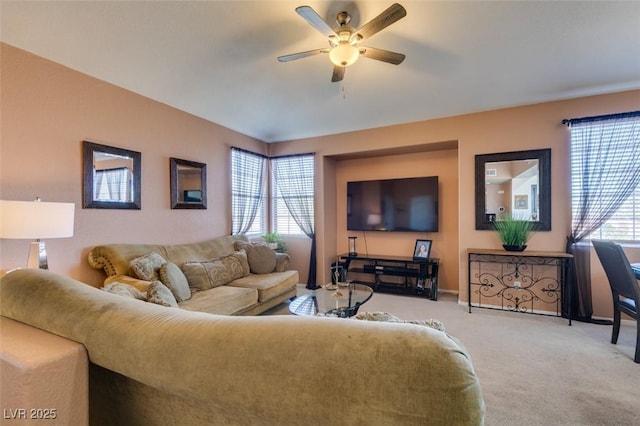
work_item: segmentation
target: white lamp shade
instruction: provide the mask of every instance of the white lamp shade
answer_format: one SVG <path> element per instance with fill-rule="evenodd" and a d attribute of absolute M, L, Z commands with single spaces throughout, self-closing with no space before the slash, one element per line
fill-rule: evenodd
<path fill-rule="evenodd" d="M 380 214 L 369 214 L 367 217 L 367 224 L 370 225 L 379 225 L 382 221 L 382 215 Z"/>
<path fill-rule="evenodd" d="M 359 52 L 358 48 L 350 44 L 343 42 L 333 48 L 329 53 L 330 61 L 335 65 L 344 67 L 349 66 L 356 62 L 359 56 Z"/>
<path fill-rule="evenodd" d="M 29 201 L 14 201 L 0 200 L 0 238 L 11 239 L 39 239 L 73 237 L 75 203 L 68 203 Z"/>

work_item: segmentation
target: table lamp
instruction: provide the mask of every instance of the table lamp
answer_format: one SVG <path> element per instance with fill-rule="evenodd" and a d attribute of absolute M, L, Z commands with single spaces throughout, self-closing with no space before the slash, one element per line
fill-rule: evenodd
<path fill-rule="evenodd" d="M 369 214 L 367 217 L 367 225 L 368 225 L 373 229 L 379 229 L 379 227 L 382 222 L 382 215 L 380 214 Z"/>
<path fill-rule="evenodd" d="M 18 201 L 0 200 L 0 238 L 7 239 L 35 239 L 31 244 L 26 268 L 48 269 L 45 243 L 40 239 L 73 237 L 75 203 L 41 202 L 39 197 L 34 201 Z"/>

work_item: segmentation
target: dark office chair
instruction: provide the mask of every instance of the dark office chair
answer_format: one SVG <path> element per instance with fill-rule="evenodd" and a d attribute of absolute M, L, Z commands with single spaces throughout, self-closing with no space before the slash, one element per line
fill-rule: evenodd
<path fill-rule="evenodd" d="M 610 241 L 603 241 L 593 240 L 592 242 L 601 263 L 605 271 L 612 291 L 614 312 L 614 321 L 611 342 L 616 345 L 620 329 L 621 311 L 635 319 L 637 323 L 637 329 L 636 346 L 634 362 L 640 363 L 640 315 L 639 311 L 640 303 L 640 287 L 634 273 L 631 268 L 629 261 L 620 245 Z"/>

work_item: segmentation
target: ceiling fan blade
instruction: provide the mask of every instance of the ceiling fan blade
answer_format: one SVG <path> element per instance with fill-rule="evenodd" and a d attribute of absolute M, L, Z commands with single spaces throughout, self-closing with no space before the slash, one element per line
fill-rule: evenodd
<path fill-rule="evenodd" d="M 338 82 L 343 80 L 345 72 L 345 67 L 338 66 L 334 66 L 332 78 L 331 82 Z"/>
<path fill-rule="evenodd" d="M 328 53 L 330 49 L 322 48 L 323 49 L 318 49 L 291 54 L 280 56 L 276 59 L 281 62 L 287 62 L 307 57 L 322 53 Z"/>
<path fill-rule="evenodd" d="M 356 31 L 356 37 L 358 37 L 358 41 L 360 41 L 371 37 L 378 32 L 401 19 L 406 16 L 406 11 L 404 7 L 399 4 L 395 3 L 369 22 Z"/>
<path fill-rule="evenodd" d="M 366 47 L 360 47 L 360 55 L 367 58 L 381 61 L 393 64 L 398 66 L 405 59 L 405 55 L 400 53 L 390 51 L 381 49 Z"/>
<path fill-rule="evenodd" d="M 314 9 L 308 6 L 300 6 L 295 9 L 298 14 L 304 19 L 312 26 L 321 33 L 327 37 L 331 37 L 332 36 L 336 37 L 337 35 L 334 31 L 318 14 Z"/>

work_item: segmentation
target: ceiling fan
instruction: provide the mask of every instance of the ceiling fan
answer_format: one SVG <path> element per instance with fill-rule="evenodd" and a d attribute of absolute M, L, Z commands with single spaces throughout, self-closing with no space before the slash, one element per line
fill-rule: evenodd
<path fill-rule="evenodd" d="M 277 57 L 280 62 L 287 62 L 323 53 L 327 53 L 334 66 L 331 82 L 341 81 L 344 77 L 345 69 L 356 62 L 360 56 L 398 65 L 405 59 L 405 54 L 370 47 L 360 46 L 360 42 L 369 38 L 385 28 L 406 16 L 406 9 L 399 4 L 395 3 L 369 22 L 357 30 L 349 26 L 351 17 L 346 11 L 338 12 L 336 20 L 338 27 L 333 29 L 322 19 L 314 9 L 309 6 L 300 6 L 295 9 L 298 14 L 317 30 L 328 38 L 330 48 L 322 48 Z"/>

